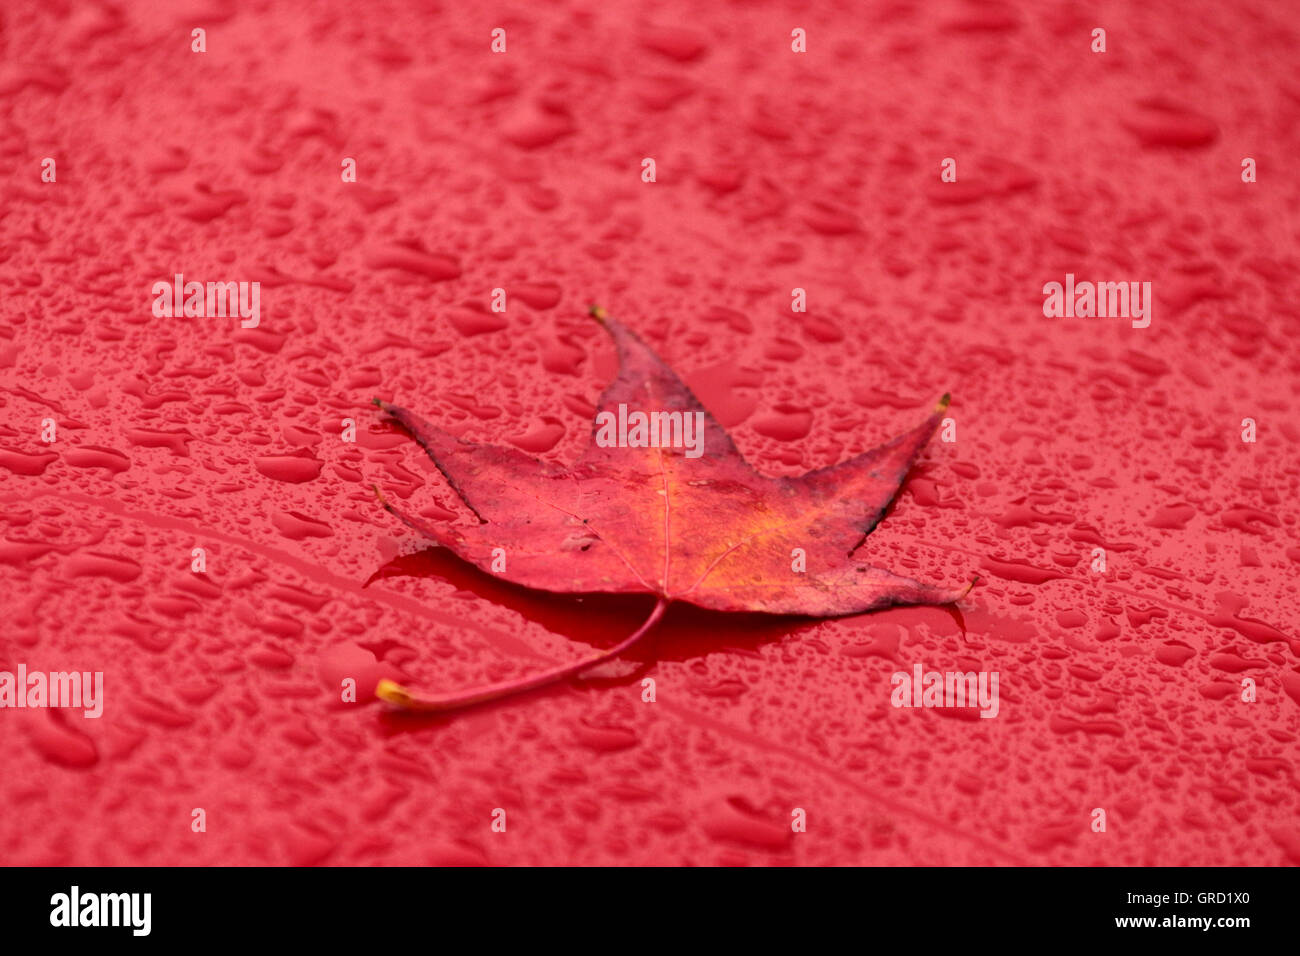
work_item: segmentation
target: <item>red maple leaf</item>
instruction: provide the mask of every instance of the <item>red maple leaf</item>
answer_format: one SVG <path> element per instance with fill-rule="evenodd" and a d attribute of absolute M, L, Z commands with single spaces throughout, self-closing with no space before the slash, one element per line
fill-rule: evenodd
<path fill-rule="evenodd" d="M 471 442 L 454 437 L 403 408 L 374 400 L 420 443 L 478 523 L 431 522 L 401 511 L 380 496 L 383 506 L 409 526 L 479 568 L 526 587 L 552 592 L 653 594 L 659 599 L 649 617 L 632 635 L 606 651 L 526 677 L 442 696 L 420 695 L 385 679 L 375 691 L 380 698 L 411 710 L 445 710 L 506 696 L 572 676 L 624 652 L 650 630 L 673 600 L 711 609 L 820 617 L 848 615 L 894 605 L 952 603 L 969 591 L 971 583 L 952 589 L 930 586 L 853 558 L 884 513 L 948 407 L 947 394 L 916 428 L 838 465 L 791 478 L 763 476 L 743 459 L 729 436 L 671 369 L 634 333 L 596 308 L 592 310 L 617 345 L 621 370 L 602 395 L 591 442 L 573 466 L 551 465 L 512 448 Z M 505 570 L 493 572 L 494 559 L 505 555 Z"/>

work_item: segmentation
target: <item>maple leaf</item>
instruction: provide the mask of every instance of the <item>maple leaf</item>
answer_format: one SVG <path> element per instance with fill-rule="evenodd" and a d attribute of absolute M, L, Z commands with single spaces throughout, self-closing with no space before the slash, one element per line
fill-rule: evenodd
<path fill-rule="evenodd" d="M 407 525 L 487 573 L 504 548 L 507 570 L 497 575 L 516 584 L 549 592 L 650 594 L 659 598 L 648 619 L 631 635 L 606 651 L 526 677 L 442 696 L 420 695 L 386 679 L 375 689 L 379 698 L 412 710 L 447 710 L 516 693 L 572 676 L 624 652 L 650 630 L 673 600 L 715 610 L 827 617 L 854 614 L 893 605 L 952 603 L 969 591 L 974 581 L 957 588 L 934 587 L 857 560 L 853 556 L 877 524 L 949 406 L 946 394 L 922 424 L 882 445 L 836 465 L 791 478 L 763 476 L 745 461 L 726 432 L 670 368 L 633 332 L 595 307 L 592 311 L 618 347 L 619 373 L 601 396 L 600 411 L 617 415 L 619 408 L 680 414 L 702 424 L 702 447 L 610 447 L 597 441 L 598 427 L 581 458 L 571 466 L 547 463 L 513 448 L 462 441 L 401 407 L 373 400 L 421 444 L 478 524 L 435 522 L 402 512 L 379 494 L 382 505 Z M 796 570 L 795 549 L 802 549 L 804 570 Z"/>

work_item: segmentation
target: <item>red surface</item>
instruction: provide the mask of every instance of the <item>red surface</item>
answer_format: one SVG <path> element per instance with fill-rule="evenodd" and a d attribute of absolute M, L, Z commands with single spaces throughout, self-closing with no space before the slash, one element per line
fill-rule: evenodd
<path fill-rule="evenodd" d="M 997 4 L 594 4 L 310 4 L 18 4 L 0 12 L 0 670 L 104 670 L 105 714 L 0 709 L 0 863 L 872 863 L 1293 864 L 1299 861 L 1297 601 L 1296 239 L 1300 88 L 1291 3 Z M 583 308 L 601 302 L 645 337 L 691 383 L 760 470 L 784 475 L 833 464 L 915 424 L 942 391 L 952 391 L 957 443 L 935 443 L 861 556 L 936 584 L 983 577 L 958 610 L 905 609 L 818 623 L 673 610 L 623 672 L 440 719 L 403 719 L 374 702 L 338 703 L 340 679 L 390 677 L 433 691 L 525 673 L 624 637 L 644 615 L 644 601 L 563 599 L 516 590 L 420 545 L 376 505 L 368 485 L 432 519 L 459 508 L 426 458 L 367 405 L 378 394 L 469 436 L 568 461 L 579 453 L 614 354 Z M 916 665 L 1001 672 L 1001 713 L 991 721 L 889 706 L 890 673 Z M 1041 288 L 1065 276 L 1153 283 L 1155 318 L 1146 330 L 1119 319 L 1045 319 Z M 179 272 L 195 280 L 261 281 L 261 322 L 153 317 L 151 284 Z M 809 313 L 791 315 L 791 288 L 808 289 Z M 357 158 L 359 183 L 340 183 L 341 157 Z M 494 287 L 510 295 L 504 317 L 486 311 Z M 1092 27 L 1108 29 L 1108 53 L 1089 52 Z M 958 183 L 938 181 L 943 157 L 958 160 Z M 190 573 L 193 547 L 207 548 L 208 574 Z M 790 53 L 793 27 L 808 30 L 808 54 Z M 1240 182 L 1244 156 L 1258 160 L 1259 183 Z M 508 53 L 488 51 L 495 26 L 507 28 Z M 358 444 L 340 441 L 341 419 L 358 421 Z M 641 677 L 656 678 L 657 703 L 641 703 Z M 207 53 L 189 51 L 194 26 L 207 28 Z M 1095 546 L 1108 549 L 1107 573 L 1089 570 Z M 1258 443 L 1239 440 L 1244 417 L 1258 421 Z M 790 832 L 792 808 L 807 810 L 808 832 Z M 57 159 L 57 183 L 40 182 L 44 156 Z M 641 158 L 656 159 L 658 182 L 641 182 Z M 1107 809 L 1107 833 L 1089 829 L 1094 807 Z M 190 832 L 193 808 L 206 809 L 207 833 Z M 496 807 L 507 809 L 507 833 L 489 830 Z M 57 421 L 57 442 L 41 443 L 42 419 Z M 1260 699 L 1239 700 L 1248 675 Z"/>

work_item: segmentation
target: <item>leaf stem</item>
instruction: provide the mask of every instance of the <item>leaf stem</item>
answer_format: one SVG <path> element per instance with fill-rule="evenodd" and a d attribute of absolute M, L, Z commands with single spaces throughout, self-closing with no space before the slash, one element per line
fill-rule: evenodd
<path fill-rule="evenodd" d="M 535 689 L 578 674 L 622 654 L 645 636 L 661 618 L 668 605 L 668 599 L 659 597 L 655 606 L 644 622 L 629 636 L 613 647 L 572 663 L 558 665 L 528 677 L 518 678 L 443 695 L 425 695 L 408 689 L 388 679 L 381 679 L 376 687 L 375 693 L 378 698 L 407 710 L 421 712 L 448 711 L 478 704 Z"/>

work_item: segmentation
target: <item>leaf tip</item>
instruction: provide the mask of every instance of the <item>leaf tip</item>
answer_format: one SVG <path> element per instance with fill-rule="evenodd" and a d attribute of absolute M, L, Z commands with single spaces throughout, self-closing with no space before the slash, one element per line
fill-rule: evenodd
<path fill-rule="evenodd" d="M 413 697 L 404 687 L 387 678 L 381 678 L 378 682 L 374 691 L 376 698 L 400 707 L 409 708 L 413 702 Z"/>

